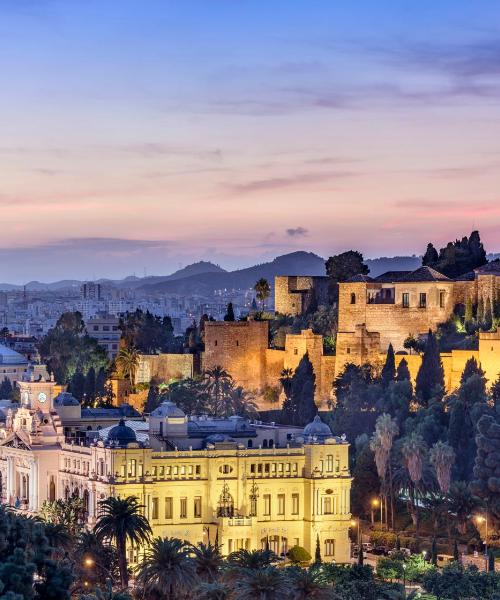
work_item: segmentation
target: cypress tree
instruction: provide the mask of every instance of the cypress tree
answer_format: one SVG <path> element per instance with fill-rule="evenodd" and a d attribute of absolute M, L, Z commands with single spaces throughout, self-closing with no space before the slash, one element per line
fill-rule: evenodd
<path fill-rule="evenodd" d="M 491 548 L 490 548 L 488 552 L 488 572 L 494 572 L 495 570 L 495 556 Z"/>
<path fill-rule="evenodd" d="M 317 566 L 321 565 L 322 561 L 319 534 L 317 534 L 316 544 L 315 555 L 314 565 Z"/>
<path fill-rule="evenodd" d="M 423 406 L 427 406 L 430 399 L 438 395 L 442 396 L 445 387 L 444 382 L 444 372 L 441 360 L 437 341 L 431 330 L 429 330 L 426 346 L 422 359 L 422 363 L 416 378 L 416 393 L 418 398 Z"/>
<path fill-rule="evenodd" d="M 144 408 L 144 412 L 149 414 L 158 407 L 160 399 L 159 391 L 157 386 L 151 383 L 148 393 Z"/>
<path fill-rule="evenodd" d="M 467 333 L 472 333 L 474 329 L 474 320 L 473 307 L 472 298 L 468 297 L 466 302 L 464 320 L 464 326 Z"/>
<path fill-rule="evenodd" d="M 437 538 L 433 537 L 431 551 L 431 564 L 435 566 L 437 566 L 437 548 L 436 539 Z"/>
<path fill-rule="evenodd" d="M 411 377 L 407 361 L 404 357 L 400 362 L 397 368 L 396 380 L 399 381 L 411 381 Z"/>
<path fill-rule="evenodd" d="M 478 301 L 477 312 L 477 322 L 481 325 L 483 324 L 485 315 L 485 307 L 484 300 L 481 296 Z"/>
<path fill-rule="evenodd" d="M 453 557 L 455 562 L 459 562 L 460 561 L 460 557 L 459 552 L 457 540 L 455 538 L 454 544 Z"/>
<path fill-rule="evenodd" d="M 87 401 L 93 400 L 96 395 L 96 376 L 94 367 L 90 367 L 85 378 L 84 393 Z"/>
<path fill-rule="evenodd" d="M 395 360 L 395 356 L 393 347 L 391 342 L 388 348 L 387 354 L 386 361 L 381 373 L 381 383 L 386 389 L 392 381 L 394 381 L 396 373 Z"/>
<path fill-rule="evenodd" d="M 484 378 L 485 373 L 477 362 L 475 357 L 471 357 L 466 363 L 461 378 L 460 385 L 464 384 L 470 377 L 474 375 L 478 375 L 482 378 Z"/>
<path fill-rule="evenodd" d="M 70 391 L 74 397 L 81 401 L 84 395 L 85 391 L 85 377 L 81 371 L 77 370 L 73 375 L 71 379 L 70 386 Z"/>
<path fill-rule="evenodd" d="M 485 308 L 483 324 L 483 329 L 487 331 L 491 330 L 493 323 L 493 310 L 491 298 L 492 297 L 488 297 L 486 301 Z"/>
<path fill-rule="evenodd" d="M 10 399 L 12 395 L 13 390 L 12 385 L 10 381 L 6 376 L 0 385 L 0 400 L 5 399 Z"/>
<path fill-rule="evenodd" d="M 314 401 L 315 385 L 315 376 L 312 364 L 307 352 L 302 358 L 292 378 L 290 396 L 290 415 L 292 419 L 292 424 L 303 426 L 312 421 L 317 413 L 317 407 Z"/>
<path fill-rule="evenodd" d="M 494 407 L 495 407 L 498 412 L 498 410 L 500 406 L 500 374 L 499 376 L 492 386 L 491 389 L 491 398 L 493 402 Z"/>
<path fill-rule="evenodd" d="M 396 539 L 396 550 L 399 551 L 401 550 L 401 543 L 399 535 L 398 535 Z"/>
<path fill-rule="evenodd" d="M 227 310 L 225 315 L 224 317 L 224 321 L 231 322 L 235 321 L 235 317 L 234 310 L 232 302 L 229 302 L 227 306 Z"/>

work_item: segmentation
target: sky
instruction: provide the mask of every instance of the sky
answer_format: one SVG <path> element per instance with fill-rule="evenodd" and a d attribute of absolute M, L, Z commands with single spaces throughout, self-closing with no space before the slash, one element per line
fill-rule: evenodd
<path fill-rule="evenodd" d="M 33 279 L 92 278 L 166 273 L 197 260 L 210 260 L 230 270 L 302 249 L 328 256 L 353 247 L 369 257 L 424 253 L 428 240 L 438 246 L 478 228 L 488 251 L 500 251 L 500 5 L 499 0 L 351 0 L 0 0 L 0 281 L 23 283 Z"/>

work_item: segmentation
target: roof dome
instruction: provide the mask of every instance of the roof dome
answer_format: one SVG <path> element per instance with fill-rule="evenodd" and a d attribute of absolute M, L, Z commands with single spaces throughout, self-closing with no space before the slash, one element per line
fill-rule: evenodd
<path fill-rule="evenodd" d="M 10 348 L 4 345 L 0 344 L 0 364 L 10 364 L 15 365 L 24 364 L 28 364 L 28 360 L 24 356 Z"/>
<path fill-rule="evenodd" d="M 129 443 L 133 443 L 137 441 L 136 432 L 130 427 L 128 427 L 123 419 L 121 419 L 118 425 L 112 428 L 109 432 L 107 439 L 108 442 L 114 442 L 122 446 L 124 446 Z"/>
<path fill-rule="evenodd" d="M 329 426 L 322 421 L 318 414 L 316 415 L 313 421 L 304 427 L 303 434 L 305 436 L 327 437 L 331 437 L 332 433 Z"/>
<path fill-rule="evenodd" d="M 161 404 L 151 413 L 150 417 L 158 417 L 162 418 L 165 417 L 176 417 L 183 418 L 187 415 L 174 403 L 170 401 L 166 401 Z"/>
<path fill-rule="evenodd" d="M 69 392 L 61 392 L 54 400 L 55 406 L 79 406 L 80 404 L 78 400 Z"/>

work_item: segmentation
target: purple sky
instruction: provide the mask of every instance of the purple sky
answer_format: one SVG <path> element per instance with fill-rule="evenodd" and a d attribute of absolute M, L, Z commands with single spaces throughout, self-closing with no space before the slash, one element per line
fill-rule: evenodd
<path fill-rule="evenodd" d="M 3 79 L 0 97 L 0 281 L 52 280 L 70 277 L 85 278 L 167 273 L 198 259 L 212 260 L 226 268 L 244 266 L 297 249 L 312 250 L 324 256 L 354 247 L 368 256 L 421 253 L 430 239 L 437 245 L 479 229 L 489 251 L 500 251 L 500 6 L 497 0 L 481 0 L 480 5 L 464 0 L 421 1 L 417 3 L 363 0 L 343 4 L 328 0 L 239 0 L 120 0 L 0 0 L 0 65 Z"/>

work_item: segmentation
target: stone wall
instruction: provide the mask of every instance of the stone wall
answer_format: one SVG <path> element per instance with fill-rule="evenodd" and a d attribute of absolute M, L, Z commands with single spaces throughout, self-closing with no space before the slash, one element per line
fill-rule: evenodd
<path fill-rule="evenodd" d="M 277 313 L 295 316 L 305 313 L 314 301 L 319 305 L 328 303 L 328 277 L 314 276 L 277 276 L 275 279 L 275 310 Z"/>
<path fill-rule="evenodd" d="M 171 379 L 192 378 L 195 373 L 195 355 L 191 354 L 159 354 L 155 355 L 140 355 L 138 368 L 136 374 L 135 383 L 149 383 L 152 379 L 156 379 L 162 382 L 166 382 Z"/>
<path fill-rule="evenodd" d="M 237 384 L 248 390 L 262 389 L 266 384 L 266 352 L 268 348 L 268 323 L 264 321 L 249 321 L 241 322 L 205 322 L 205 351 L 203 356 L 202 365 L 203 371 L 219 365 L 228 371 Z"/>

